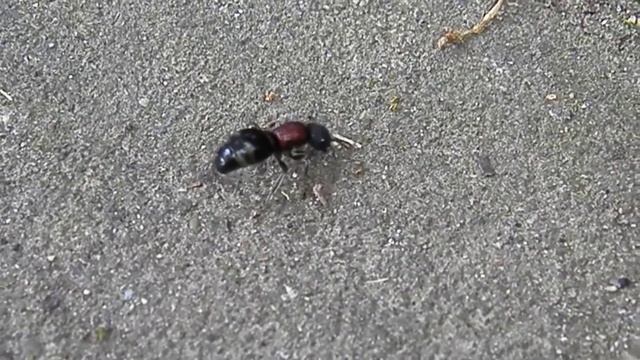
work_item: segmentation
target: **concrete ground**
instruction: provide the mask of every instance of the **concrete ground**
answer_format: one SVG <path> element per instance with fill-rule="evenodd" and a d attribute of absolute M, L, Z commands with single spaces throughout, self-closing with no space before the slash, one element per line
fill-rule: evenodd
<path fill-rule="evenodd" d="M 259 2 L 118 1 L 111 2 L 7 0 L 0 5 L 0 359 L 315 359 L 640 359 L 640 214 L 638 197 L 640 154 L 640 30 L 623 25 L 623 17 L 640 13 L 638 1 L 511 0 L 486 33 L 464 45 L 440 51 L 433 46 L 445 27 L 471 26 L 490 7 L 490 0 L 430 1 L 281 1 Z M 334 131 L 363 143 L 362 149 L 339 148 L 296 165 L 272 200 L 266 200 L 279 172 L 275 161 L 226 176 L 215 175 L 210 164 L 215 150 L 231 132 L 251 123 L 312 116 Z M 623 276 L 633 281 L 631 287 L 616 289 L 609 282 Z M 261 98 L 271 88 L 281 97 L 270 104 Z M 312 189 L 322 184 L 324 207 Z M 392 97 L 399 97 L 397 112 L 389 109 Z"/>

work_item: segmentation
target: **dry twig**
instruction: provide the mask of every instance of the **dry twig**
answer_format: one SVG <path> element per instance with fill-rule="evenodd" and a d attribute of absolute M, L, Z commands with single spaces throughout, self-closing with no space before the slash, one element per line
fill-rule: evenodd
<path fill-rule="evenodd" d="M 345 144 L 351 147 L 357 148 L 358 149 L 362 148 L 362 144 L 359 143 L 351 139 L 336 133 L 335 132 L 332 136 L 334 141 L 336 141 L 339 143 Z"/>
<path fill-rule="evenodd" d="M 624 19 L 623 18 L 623 23 L 628 26 L 633 27 L 640 28 L 640 16 L 637 16 L 633 15 Z"/>
<path fill-rule="evenodd" d="M 393 112 L 397 112 L 399 108 L 400 100 L 401 99 L 397 96 L 393 96 L 390 101 L 389 104 L 389 110 Z"/>
<path fill-rule="evenodd" d="M 5 98 L 11 102 L 13 101 L 13 99 L 10 94 L 6 92 L 2 89 L 0 89 L 0 94 L 5 97 Z"/>
<path fill-rule="evenodd" d="M 493 19 L 497 16 L 498 12 L 505 2 L 505 0 L 497 0 L 495 4 L 479 22 L 470 29 L 460 30 L 454 30 L 446 31 L 444 35 L 438 40 L 437 44 L 438 48 L 442 49 L 448 45 L 462 43 L 472 36 L 482 33 Z"/>

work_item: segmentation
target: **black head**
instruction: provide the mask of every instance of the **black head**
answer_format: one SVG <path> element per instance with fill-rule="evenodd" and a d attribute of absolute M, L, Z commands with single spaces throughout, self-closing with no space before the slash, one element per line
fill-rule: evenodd
<path fill-rule="evenodd" d="M 330 133 L 328 129 L 322 125 L 315 123 L 310 123 L 306 125 L 309 132 L 309 138 L 308 142 L 310 146 L 319 151 L 326 152 L 330 146 L 332 138 Z"/>

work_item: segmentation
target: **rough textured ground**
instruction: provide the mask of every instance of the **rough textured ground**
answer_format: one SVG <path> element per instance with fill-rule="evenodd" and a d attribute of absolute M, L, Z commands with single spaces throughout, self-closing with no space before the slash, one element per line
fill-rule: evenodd
<path fill-rule="evenodd" d="M 8 96 L 0 94 L 0 359 L 146 359 L 211 358 L 636 359 L 640 358 L 640 285 L 607 293 L 609 281 L 620 276 L 640 280 L 639 181 L 640 33 L 622 24 L 621 17 L 640 12 L 637 1 L 511 1 L 488 32 L 464 46 L 439 51 L 433 47 L 444 27 L 470 25 L 489 8 L 490 1 L 283 1 L 261 2 L 117 1 L 111 2 L 7 0 L 0 3 L 0 87 Z M 364 144 L 361 150 L 340 149 L 307 162 L 295 165 L 281 189 L 270 202 L 264 202 L 279 172 L 275 162 L 222 178 L 211 171 L 212 154 L 230 132 L 249 123 L 309 115 Z M 323 183 L 330 203 L 324 208 L 309 189 Z M 266 104 L 260 97 L 271 88 L 283 95 L 280 101 Z M 388 110 L 392 96 L 401 98 L 397 113 Z"/>

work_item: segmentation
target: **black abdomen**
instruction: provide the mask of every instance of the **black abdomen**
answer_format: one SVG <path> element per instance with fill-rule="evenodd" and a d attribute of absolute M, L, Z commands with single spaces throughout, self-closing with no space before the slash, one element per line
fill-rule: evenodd
<path fill-rule="evenodd" d="M 215 161 L 216 169 L 221 173 L 227 173 L 243 167 L 258 163 L 266 159 L 276 151 L 276 142 L 272 134 L 258 129 L 244 129 L 231 136 L 228 142 L 219 149 Z"/>

